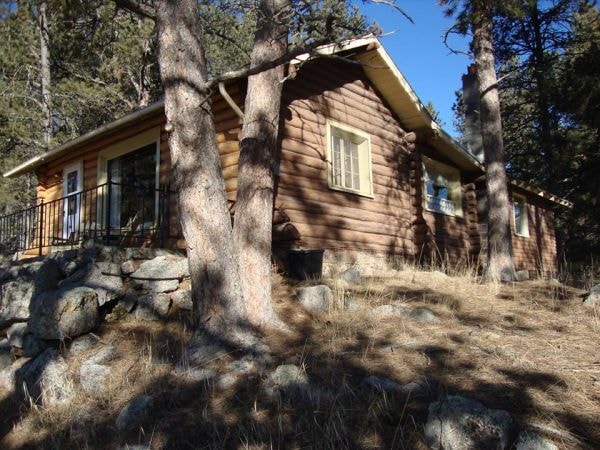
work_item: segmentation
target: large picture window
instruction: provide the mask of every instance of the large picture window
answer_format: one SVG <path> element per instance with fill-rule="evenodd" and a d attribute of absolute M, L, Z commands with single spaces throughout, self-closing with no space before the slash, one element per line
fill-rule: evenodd
<path fill-rule="evenodd" d="M 328 129 L 329 171 L 329 184 L 332 189 L 342 190 L 368 196 L 373 196 L 372 185 L 370 137 L 359 131 L 343 125 L 328 121 Z"/>
<path fill-rule="evenodd" d="M 461 192 L 460 173 L 458 169 L 452 167 L 423 156 L 423 176 L 425 195 L 425 206 L 427 210 L 453 216 L 462 216 L 462 203 Z"/>

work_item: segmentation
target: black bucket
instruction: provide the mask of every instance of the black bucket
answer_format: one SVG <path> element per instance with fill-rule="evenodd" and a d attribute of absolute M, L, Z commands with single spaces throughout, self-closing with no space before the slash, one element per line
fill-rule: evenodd
<path fill-rule="evenodd" d="M 297 280 L 316 279 L 321 278 L 323 269 L 323 258 L 324 250 L 318 249 L 313 250 L 288 250 L 288 273 L 289 277 Z"/>

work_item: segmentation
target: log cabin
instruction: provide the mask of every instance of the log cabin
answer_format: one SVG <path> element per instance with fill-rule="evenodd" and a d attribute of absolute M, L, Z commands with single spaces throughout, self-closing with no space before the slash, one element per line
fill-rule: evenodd
<path fill-rule="evenodd" d="M 326 264 L 338 261 L 353 263 L 360 259 L 371 261 L 410 260 L 458 265 L 480 262 L 485 258 L 485 169 L 475 144 L 464 147 L 447 134 L 433 119 L 376 37 L 368 37 L 320 48 L 316 55 L 299 57 L 290 63 L 283 90 L 278 156 L 274 165 L 275 182 L 273 240 L 274 258 L 286 262 L 286 255 L 313 252 L 324 256 Z M 35 157 L 3 174 L 8 178 L 34 172 L 37 177 L 36 207 L 0 219 L 0 240 L 5 249 L 40 254 L 92 240 L 107 245 L 131 246 L 136 245 L 185 248 L 178 219 L 176 195 L 169 183 L 171 167 L 163 101 L 156 102 Z M 569 206 L 569 202 L 524 183 L 510 182 L 513 246 L 517 268 L 537 273 L 556 273 L 557 257 L 553 211 L 558 205 Z M 211 98 L 226 191 L 234 214 L 240 136 L 246 85 L 245 78 L 219 85 L 220 89 Z"/>

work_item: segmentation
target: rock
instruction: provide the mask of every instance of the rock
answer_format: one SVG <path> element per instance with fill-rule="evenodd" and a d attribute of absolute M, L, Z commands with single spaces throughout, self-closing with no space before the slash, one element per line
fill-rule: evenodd
<path fill-rule="evenodd" d="M 524 431 L 519 433 L 515 447 L 516 450 L 558 450 L 558 447 L 550 441 L 544 437 L 536 433 L 528 431 Z"/>
<path fill-rule="evenodd" d="M 9 343 L 14 349 L 16 354 L 26 357 L 34 357 L 41 353 L 48 348 L 52 346 L 51 343 L 36 336 L 30 331 L 26 323 L 15 323 L 7 331 L 7 335 Z"/>
<path fill-rule="evenodd" d="M 6 367 L 0 371 L 0 387 L 4 388 L 8 392 L 12 394 L 16 394 L 17 382 L 17 371 L 21 369 L 28 361 L 24 358 L 20 358 L 12 362 L 12 364 Z M 22 386 L 22 382 L 19 386 L 20 390 Z"/>
<path fill-rule="evenodd" d="M 379 318 L 405 318 L 409 316 L 410 310 L 406 307 L 401 305 L 387 304 L 376 307 L 371 311 L 373 315 Z"/>
<path fill-rule="evenodd" d="M 134 272 L 137 268 L 135 262 L 131 260 L 128 260 L 121 264 L 121 273 L 125 275 L 129 275 Z"/>
<path fill-rule="evenodd" d="M 86 360 L 80 367 L 79 377 L 80 385 L 85 392 L 91 395 L 96 395 L 104 390 L 103 388 L 106 386 L 111 373 L 111 369 L 108 365 L 94 363 Z"/>
<path fill-rule="evenodd" d="M 350 267 L 341 273 L 340 277 L 344 284 L 349 285 L 357 285 L 361 283 L 361 274 L 357 267 Z"/>
<path fill-rule="evenodd" d="M 28 320 L 30 315 L 30 302 L 34 293 L 34 284 L 30 281 L 19 279 L 20 280 L 10 281 L 4 284 L 0 288 L 0 330 L 16 322 L 20 322 Z"/>
<path fill-rule="evenodd" d="M 119 430 L 122 431 L 130 430 L 138 427 L 143 423 L 151 409 L 153 402 L 153 397 L 146 395 L 140 395 L 123 407 L 116 420 L 116 425 Z"/>
<path fill-rule="evenodd" d="M 184 368 L 178 365 L 173 371 L 174 375 L 183 378 L 193 382 L 198 382 L 207 380 L 215 378 L 218 374 L 212 369 L 194 367 Z"/>
<path fill-rule="evenodd" d="M 508 449 L 514 433 L 514 422 L 507 411 L 488 409 L 478 402 L 470 399 L 458 396 L 448 396 L 447 398 L 430 404 L 428 410 L 428 418 L 425 428 L 425 440 L 429 447 L 436 450 L 440 448 L 447 450 Z"/>
<path fill-rule="evenodd" d="M 0 343 L 0 372 L 12 365 L 14 361 L 14 358 L 11 351 L 11 346 L 9 345 L 7 340 L 2 340 Z"/>
<path fill-rule="evenodd" d="M 97 294 L 98 304 L 100 306 L 118 299 L 124 295 L 123 282 L 120 276 L 120 268 L 118 264 L 111 262 L 98 261 L 88 263 L 74 273 L 62 283 L 62 287 L 87 287 L 95 290 Z"/>
<path fill-rule="evenodd" d="M 590 291 L 590 294 L 588 295 L 584 301 L 583 305 L 590 308 L 599 307 L 600 307 L 600 284 L 596 284 Z"/>
<path fill-rule="evenodd" d="M 520 270 L 515 272 L 515 280 L 518 282 L 526 281 L 530 279 L 530 275 L 528 270 Z"/>
<path fill-rule="evenodd" d="M 302 394 L 309 389 L 309 381 L 304 371 L 295 365 L 289 364 L 278 366 L 273 373 L 270 374 L 267 380 L 266 389 L 269 394 L 273 394 L 278 391 L 290 396 L 294 396 L 298 394 Z"/>
<path fill-rule="evenodd" d="M 238 380 L 239 374 L 227 373 L 229 374 L 223 374 L 218 377 L 215 382 L 215 387 L 220 390 L 224 390 L 228 389 L 232 387 L 236 384 Z"/>
<path fill-rule="evenodd" d="M 91 349 L 97 345 L 100 340 L 98 336 L 92 333 L 89 333 L 78 337 L 72 341 L 69 350 L 69 355 L 74 356 Z"/>
<path fill-rule="evenodd" d="M 83 363 L 96 364 L 103 364 L 109 361 L 113 358 L 115 350 L 115 345 L 107 345 L 103 347 L 90 358 Z"/>
<path fill-rule="evenodd" d="M 372 375 L 365 378 L 364 383 L 370 386 L 379 390 L 391 392 L 395 392 L 400 391 L 401 387 L 398 383 L 386 378 L 382 378 Z"/>
<path fill-rule="evenodd" d="M 159 293 L 157 294 L 149 294 L 140 298 L 135 312 L 135 316 L 137 320 L 150 321 L 159 320 L 166 317 L 170 310 L 172 301 L 169 295 L 164 293 Z"/>
<path fill-rule="evenodd" d="M 323 313 L 329 311 L 333 298 L 332 290 L 327 285 L 318 285 L 316 286 L 305 287 L 300 289 L 297 294 L 299 303 L 307 310 L 313 313 Z"/>
<path fill-rule="evenodd" d="M 186 258 L 175 256 L 159 256 L 151 260 L 146 261 L 134 272 L 130 276 L 134 283 L 155 293 L 163 293 L 175 291 L 179 285 L 179 281 L 185 277 L 189 276 L 189 271 L 188 262 Z"/>
<path fill-rule="evenodd" d="M 420 323 L 435 323 L 440 321 L 435 314 L 428 308 L 418 307 L 409 312 L 409 316 L 411 319 L 416 321 Z"/>
<path fill-rule="evenodd" d="M 35 402 L 46 406 L 69 402 L 74 396 L 74 390 L 71 381 L 68 376 L 69 368 L 57 349 L 49 348 L 34 359 L 30 361 L 17 370 L 15 376 L 17 386 L 26 386 L 27 393 Z"/>
<path fill-rule="evenodd" d="M 45 339 L 64 339 L 70 337 L 75 337 L 92 331 L 99 325 L 99 310 L 98 299 L 96 291 L 89 287 L 63 287 L 63 288 L 43 294 L 36 298 L 29 323 L 29 330 L 38 337 Z"/>
<path fill-rule="evenodd" d="M 256 364 L 253 360 L 249 359 L 242 359 L 240 360 L 235 360 L 228 364 L 228 369 L 238 374 L 246 374 L 255 371 L 257 368 Z"/>
<path fill-rule="evenodd" d="M 180 289 L 170 294 L 172 295 L 170 296 L 174 306 L 181 310 L 193 311 L 193 304 L 190 290 Z"/>
<path fill-rule="evenodd" d="M 35 272 L 34 282 L 36 293 L 42 293 L 56 288 L 63 277 L 63 272 L 58 262 L 53 258 L 50 257 L 45 259 Z"/>

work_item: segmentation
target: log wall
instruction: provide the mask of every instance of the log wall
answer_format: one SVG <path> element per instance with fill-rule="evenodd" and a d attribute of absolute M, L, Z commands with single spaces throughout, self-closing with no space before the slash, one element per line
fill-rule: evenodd
<path fill-rule="evenodd" d="M 299 71 L 295 79 L 286 82 L 284 88 L 280 131 L 281 150 L 276 188 L 275 207 L 285 215 L 298 233 L 299 239 L 287 240 L 289 236 L 274 236 L 275 245 L 281 247 L 296 245 L 307 248 L 367 251 L 383 254 L 413 255 L 413 235 L 411 225 L 411 205 L 409 185 L 409 156 L 412 146 L 403 138 L 406 134 L 397 118 L 368 81 L 361 67 L 354 64 L 328 60 L 305 64 Z M 327 119 L 352 127 L 370 136 L 371 147 L 373 198 L 331 189 L 328 184 L 327 140 Z"/>

